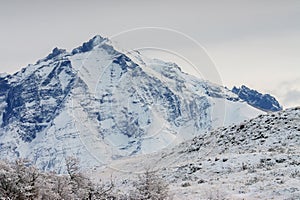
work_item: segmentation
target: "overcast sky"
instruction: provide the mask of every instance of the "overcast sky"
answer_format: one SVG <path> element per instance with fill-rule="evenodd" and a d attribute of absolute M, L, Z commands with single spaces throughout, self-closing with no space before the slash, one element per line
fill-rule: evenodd
<path fill-rule="evenodd" d="M 144 1 L 140 0 L 132 1 L 55 1 L 33 0 L 19 1 L 9 0 L 5 1 L 0 0 L 0 72 L 7 72 L 12 73 L 29 64 L 34 63 L 39 59 L 45 57 L 54 47 L 58 47 L 70 50 L 98 34 L 106 37 L 110 37 L 124 31 L 141 27 L 160 27 L 178 31 L 192 38 L 204 47 L 214 62 L 224 85 L 230 87 L 244 84 L 255 89 L 275 95 L 285 107 L 300 105 L 300 0 L 251 0 L 245 1 L 241 0 L 231 1 L 222 0 L 216 1 Z M 182 44 L 174 42 L 175 47 L 183 49 L 186 54 L 196 55 L 195 49 L 187 47 Z"/>

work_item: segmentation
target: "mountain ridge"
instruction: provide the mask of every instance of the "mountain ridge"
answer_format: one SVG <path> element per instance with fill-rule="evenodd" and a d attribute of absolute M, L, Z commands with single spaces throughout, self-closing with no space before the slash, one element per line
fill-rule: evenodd
<path fill-rule="evenodd" d="M 282 106 L 279 103 L 274 97 L 269 94 L 263 94 L 255 90 L 251 89 L 244 85 L 243 84 L 240 88 L 234 87 L 236 86 L 233 87 L 232 92 L 238 95 L 239 97 L 240 98 L 248 103 L 253 106 L 257 108 L 262 110 L 274 112 L 276 111 L 280 111 L 282 110 Z"/>
<path fill-rule="evenodd" d="M 226 124 L 236 123 L 254 117 L 262 112 L 239 100 L 237 96 L 224 87 L 194 77 L 182 72 L 177 64 L 141 57 L 137 58 L 143 62 L 135 61 L 128 55 L 116 50 L 110 43 L 108 39 L 100 36 L 96 36 L 70 52 L 56 48 L 46 57 L 14 74 L 0 78 L 1 89 L 0 96 L 0 114 L 2 118 L 0 132 L 1 143 L 0 148 L 0 155 L 4 158 L 24 157 L 33 160 L 41 169 L 64 171 L 61 164 L 66 156 L 70 155 L 77 156 L 84 161 L 86 167 L 104 165 L 120 157 L 151 153 L 173 145 L 217 127 Z"/>

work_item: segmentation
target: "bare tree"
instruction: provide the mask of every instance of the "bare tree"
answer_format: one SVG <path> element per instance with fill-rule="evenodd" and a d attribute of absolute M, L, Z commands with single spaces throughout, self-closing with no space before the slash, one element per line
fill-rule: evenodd
<path fill-rule="evenodd" d="M 114 190 L 114 184 L 112 180 L 112 178 L 109 184 L 104 184 L 101 180 L 96 184 L 86 177 L 80 172 L 79 161 L 79 160 L 73 157 L 68 157 L 66 160 L 66 164 L 67 172 L 70 178 L 70 184 L 72 189 L 72 193 L 78 198 L 82 199 L 95 200 L 93 199 L 102 200 L 117 199 L 116 195 L 113 190 Z"/>
<path fill-rule="evenodd" d="M 0 198 L 3 199 L 16 199 L 17 197 L 17 189 L 16 184 L 17 180 L 17 176 L 14 172 L 10 165 L 5 162 L 0 161 Z"/>
<path fill-rule="evenodd" d="M 19 200 L 31 200 L 35 199 L 44 200 L 58 200 L 63 199 L 67 200 L 72 199 L 95 200 L 113 200 L 120 199 L 115 191 L 115 186 L 112 180 L 106 184 L 99 180 L 97 184 L 86 177 L 80 172 L 79 161 L 76 159 L 71 157 L 66 159 L 66 164 L 67 174 L 63 175 L 56 174 L 55 172 L 41 172 L 27 161 L 23 159 L 18 160 L 12 163 L 0 161 L 0 199 Z"/>
<path fill-rule="evenodd" d="M 14 164 L 5 163 L 1 162 L 0 179 L 0 197 L 8 199 L 18 199 L 22 200 L 29 199 L 36 199 L 38 196 L 38 191 L 39 189 L 37 184 L 37 180 L 40 174 L 39 171 L 26 160 L 22 159 L 18 159 L 20 160 L 16 160 Z"/>
<path fill-rule="evenodd" d="M 40 176 L 39 183 L 40 188 L 39 193 L 39 199 L 46 200 L 55 200 L 66 199 L 70 199 L 72 198 L 71 194 L 72 194 L 71 190 L 71 186 L 70 186 L 68 177 L 64 175 L 59 175 L 53 172 L 49 172 L 51 173 L 45 173 Z"/>
<path fill-rule="evenodd" d="M 161 200 L 168 199 L 168 186 L 162 178 L 158 176 L 158 175 L 156 171 L 152 171 L 146 170 L 144 174 L 140 175 L 138 180 L 134 184 L 135 190 L 131 192 L 130 197 L 130 199 L 139 200 L 145 199 L 156 200 Z"/>

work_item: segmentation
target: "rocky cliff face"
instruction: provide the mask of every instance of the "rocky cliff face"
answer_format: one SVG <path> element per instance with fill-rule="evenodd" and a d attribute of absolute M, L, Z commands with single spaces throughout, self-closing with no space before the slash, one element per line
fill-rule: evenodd
<path fill-rule="evenodd" d="M 262 110 L 274 112 L 274 111 L 278 111 L 282 110 L 282 106 L 279 103 L 274 97 L 269 94 L 263 94 L 255 90 L 249 88 L 243 85 L 241 88 L 233 87 L 232 92 L 238 95 L 240 99 L 244 100 L 245 101 L 249 104 L 257 108 Z"/>

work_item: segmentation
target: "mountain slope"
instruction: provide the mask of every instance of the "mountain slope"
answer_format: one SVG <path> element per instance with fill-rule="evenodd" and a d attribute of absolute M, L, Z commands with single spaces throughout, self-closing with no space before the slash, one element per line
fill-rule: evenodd
<path fill-rule="evenodd" d="M 12 75 L 1 75 L 0 80 L 0 114 L 2 118 L 0 132 L 0 154 L 2 158 L 9 158 L 24 157 L 34 161 L 41 169 L 63 171 L 65 157 L 69 155 L 75 156 L 82 160 L 84 167 L 91 167 L 105 165 L 118 158 L 154 152 L 181 142 L 219 126 L 240 122 L 263 113 L 242 101 L 234 94 L 225 88 L 183 73 L 176 64 L 145 58 L 139 56 L 132 58 L 125 54 L 114 49 L 109 40 L 100 36 L 96 36 L 89 41 L 69 52 L 56 48 L 48 56 Z"/>
<path fill-rule="evenodd" d="M 180 199 L 184 198 L 191 199 L 299 199 L 300 195 L 300 175 L 299 171 L 300 161 L 300 108 L 294 108 L 266 115 L 261 115 L 256 118 L 243 122 L 237 125 L 219 128 L 185 142 L 171 149 L 167 149 L 159 153 L 118 160 L 109 167 L 93 172 L 98 177 L 105 177 L 109 174 L 113 174 L 117 177 L 117 181 L 124 190 L 130 189 L 130 183 L 123 184 L 125 180 L 133 178 L 136 171 L 135 177 L 146 169 L 157 170 L 167 180 L 175 199 Z"/>

